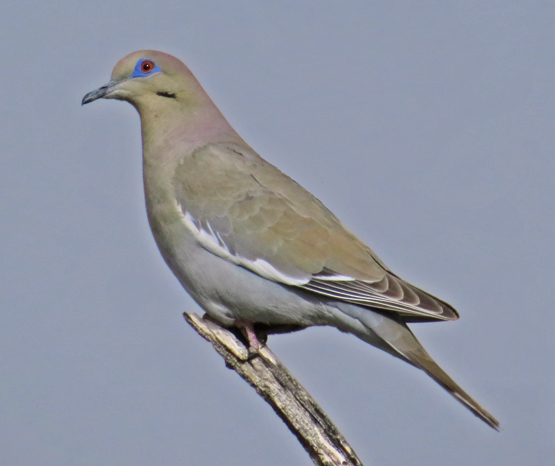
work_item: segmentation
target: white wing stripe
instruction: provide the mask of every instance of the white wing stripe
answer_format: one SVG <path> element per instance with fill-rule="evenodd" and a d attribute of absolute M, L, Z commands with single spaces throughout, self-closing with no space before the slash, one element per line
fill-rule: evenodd
<path fill-rule="evenodd" d="M 318 280 L 327 281 L 355 281 L 356 279 L 352 277 L 341 275 L 328 275 L 324 276 L 318 276 Z"/>
<path fill-rule="evenodd" d="M 186 227 L 198 242 L 206 249 L 216 255 L 237 265 L 242 266 L 250 270 L 267 279 L 280 283 L 297 286 L 303 285 L 309 282 L 309 278 L 303 279 L 292 277 L 285 274 L 276 269 L 273 265 L 263 259 L 259 258 L 253 261 L 237 255 L 231 254 L 230 250 L 219 234 L 213 230 L 209 222 L 205 222 L 209 231 L 208 231 L 197 225 L 189 212 L 184 212 L 181 205 L 177 202 L 177 207 L 183 222 Z"/>

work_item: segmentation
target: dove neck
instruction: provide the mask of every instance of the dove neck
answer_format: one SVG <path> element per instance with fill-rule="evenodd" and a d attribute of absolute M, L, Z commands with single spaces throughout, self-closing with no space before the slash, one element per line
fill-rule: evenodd
<path fill-rule="evenodd" d="M 146 162 L 154 162 L 158 159 L 163 159 L 166 163 L 180 158 L 194 149 L 210 143 L 227 142 L 232 142 L 240 144 L 245 144 L 241 137 L 234 130 L 216 106 L 210 102 L 201 106 L 190 108 L 185 111 L 177 105 L 166 105 L 162 108 L 150 108 L 147 112 L 138 107 L 141 118 L 141 124 L 143 148 L 143 154 Z"/>

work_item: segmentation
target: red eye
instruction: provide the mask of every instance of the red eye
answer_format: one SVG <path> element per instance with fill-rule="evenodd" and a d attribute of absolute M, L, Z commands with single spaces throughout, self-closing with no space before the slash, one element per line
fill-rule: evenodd
<path fill-rule="evenodd" d="M 140 66 L 141 71 L 145 73 L 149 73 L 153 71 L 155 67 L 155 63 L 149 60 L 146 60 L 142 62 Z"/>

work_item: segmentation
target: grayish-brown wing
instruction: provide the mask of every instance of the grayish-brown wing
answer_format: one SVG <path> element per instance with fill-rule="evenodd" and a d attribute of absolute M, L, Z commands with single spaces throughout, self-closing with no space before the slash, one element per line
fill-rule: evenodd
<path fill-rule="evenodd" d="M 335 215 L 311 194 L 272 165 L 260 158 L 252 149 L 231 144 L 209 144 L 183 157 L 176 168 L 173 181 L 177 200 L 182 213 L 184 223 L 204 247 L 223 258 L 272 280 L 291 286 L 296 286 L 324 296 L 382 310 L 403 314 L 407 321 L 452 320 L 458 318 L 457 312 L 448 304 L 409 284 L 392 273 L 371 249 L 345 228 Z"/>

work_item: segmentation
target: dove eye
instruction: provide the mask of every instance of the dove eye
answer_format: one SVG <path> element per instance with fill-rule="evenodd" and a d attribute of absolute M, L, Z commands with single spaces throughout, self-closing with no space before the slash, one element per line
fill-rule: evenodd
<path fill-rule="evenodd" d="M 140 68 L 144 73 L 149 73 L 153 71 L 155 67 L 155 63 L 149 60 L 146 60 L 141 63 Z"/>
<path fill-rule="evenodd" d="M 137 62 L 134 71 L 132 75 L 133 78 L 140 77 L 145 77 L 162 70 L 157 66 L 155 62 L 150 59 L 142 59 Z"/>

